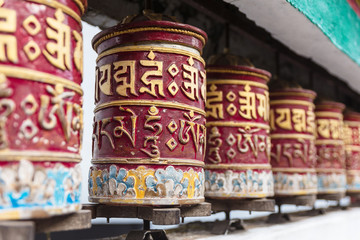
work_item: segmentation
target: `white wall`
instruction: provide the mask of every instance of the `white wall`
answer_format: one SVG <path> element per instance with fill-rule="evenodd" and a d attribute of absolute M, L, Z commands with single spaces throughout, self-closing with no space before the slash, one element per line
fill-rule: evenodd
<path fill-rule="evenodd" d="M 90 165 L 91 157 L 92 125 L 93 117 L 94 101 L 95 67 L 96 63 L 95 63 L 97 55 L 95 51 L 91 48 L 91 41 L 94 35 L 98 33 L 100 29 L 83 22 L 83 39 L 84 47 L 83 45 L 84 57 L 84 65 L 83 80 L 82 87 L 84 91 L 83 101 L 84 115 L 84 126 L 83 143 L 83 147 L 81 152 L 82 160 L 81 164 L 82 170 L 82 176 L 83 180 L 82 183 L 81 202 L 84 203 L 88 202 L 88 174 Z"/>

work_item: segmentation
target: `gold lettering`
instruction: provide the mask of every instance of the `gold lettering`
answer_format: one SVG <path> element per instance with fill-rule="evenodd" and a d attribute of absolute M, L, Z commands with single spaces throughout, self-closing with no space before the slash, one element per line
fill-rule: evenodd
<path fill-rule="evenodd" d="M 183 70 L 183 75 L 184 79 L 191 81 L 189 82 L 184 81 L 183 83 L 183 87 L 182 85 L 181 88 L 183 92 L 189 99 L 194 100 L 198 100 L 199 98 L 199 72 L 197 68 L 193 67 L 194 62 L 192 57 L 190 57 L 188 61 L 189 65 L 184 64 L 182 65 L 184 72 Z M 190 89 L 190 92 L 187 91 Z"/>
<path fill-rule="evenodd" d="M 222 142 L 221 135 L 217 127 L 212 127 L 210 131 L 208 143 L 209 145 L 208 158 L 207 158 L 210 162 L 215 163 L 220 163 L 221 161 L 220 153 L 220 148 L 222 144 Z"/>
<path fill-rule="evenodd" d="M 251 92 L 251 88 L 247 83 L 244 88 L 245 91 L 239 91 L 239 93 L 240 99 L 239 97 L 240 108 L 239 112 L 240 116 L 241 116 L 246 119 L 256 119 L 256 108 L 255 93 Z"/>
<path fill-rule="evenodd" d="M 97 77 L 101 77 L 100 78 L 98 82 L 98 85 L 102 93 L 103 93 L 106 95 L 111 95 L 113 94 L 111 88 L 111 66 L 110 64 L 106 64 L 106 65 L 101 66 L 98 68 L 98 72 Z"/>
<path fill-rule="evenodd" d="M 159 111 L 155 106 L 151 106 L 148 112 L 149 112 L 150 115 L 145 116 L 146 120 L 144 126 L 144 128 L 152 131 L 155 132 L 154 135 L 150 135 L 146 136 L 145 137 L 144 145 L 142 146 L 145 148 L 141 149 L 140 150 L 152 158 L 160 158 L 160 153 L 158 145 L 157 147 L 157 142 L 159 138 L 159 136 L 162 132 L 163 128 L 161 123 L 158 122 L 161 120 L 161 116 L 156 115 L 160 112 Z M 148 142 L 153 142 L 153 144 L 150 144 L 151 151 L 144 149 L 148 146 Z M 157 122 L 153 124 L 149 123 L 152 122 Z"/>
<path fill-rule="evenodd" d="M 155 67 L 156 69 L 157 70 L 152 70 L 144 71 L 146 72 L 142 75 L 141 80 L 144 84 L 148 86 L 150 85 L 150 89 L 145 87 L 141 87 L 139 91 L 141 92 L 139 93 L 148 93 L 154 97 L 158 97 L 157 93 L 156 92 L 156 88 L 157 86 L 159 95 L 164 97 L 163 84 L 163 80 L 162 78 L 158 79 L 155 78 L 158 77 L 162 77 L 163 75 L 163 62 L 161 61 L 154 61 L 152 60 L 156 58 L 155 54 L 151 51 L 148 55 L 149 60 L 140 60 L 140 64 L 145 67 Z M 148 78 L 153 78 L 151 79 Z"/>
<path fill-rule="evenodd" d="M 289 166 L 292 166 L 293 164 L 293 158 L 291 152 L 289 150 L 291 149 L 292 145 L 289 143 L 285 143 L 283 146 L 283 156 L 285 156 L 288 160 Z"/>
<path fill-rule="evenodd" d="M 305 164 L 307 163 L 308 155 L 308 145 L 306 144 L 304 139 L 299 139 L 296 141 L 300 142 L 294 144 L 294 150 L 293 154 L 294 158 L 301 158 Z M 303 146 L 303 150 L 302 148 Z"/>
<path fill-rule="evenodd" d="M 116 88 L 116 92 L 121 96 L 128 97 L 127 90 L 128 89 L 129 89 L 131 94 L 137 96 L 138 96 L 135 90 L 135 61 L 118 61 L 113 63 L 114 65 L 114 70 L 120 69 L 119 70 L 115 72 L 114 76 L 115 82 L 120 83 Z M 129 77 L 124 76 L 120 76 L 128 72 L 128 67 L 129 69 Z"/>
<path fill-rule="evenodd" d="M 76 43 L 76 46 L 74 50 L 74 61 L 76 69 L 80 72 L 81 76 L 83 73 L 83 40 L 81 34 L 74 30 L 73 31 L 73 35 L 75 39 Z"/>
<path fill-rule="evenodd" d="M 222 105 L 223 97 L 223 92 L 221 91 L 216 91 L 217 87 L 213 83 L 210 87 L 210 91 L 207 94 L 206 108 L 210 110 L 206 111 L 206 117 L 212 117 L 216 119 L 224 119 L 223 112 L 223 103 Z"/>
<path fill-rule="evenodd" d="M 259 106 L 257 107 L 258 115 L 264 119 L 266 121 L 268 121 L 269 117 L 269 94 L 266 90 L 264 94 L 260 94 L 258 93 L 257 92 L 256 97 L 259 101 Z"/>
<path fill-rule="evenodd" d="M 70 43 L 71 43 L 70 32 L 70 27 L 63 23 L 65 17 L 61 9 L 57 9 L 55 13 L 55 18 L 46 18 L 46 21 L 49 26 L 46 30 L 46 35 L 50 40 L 54 40 L 54 42 L 48 42 L 46 45 L 46 50 L 43 50 L 43 53 L 47 60 L 54 66 L 62 70 L 71 69 L 71 57 L 70 52 L 71 48 Z"/>
<path fill-rule="evenodd" d="M 278 145 L 272 146 L 276 148 L 276 149 L 275 153 L 273 150 L 270 155 L 273 160 L 274 158 L 275 162 L 280 163 L 282 151 L 282 145 L 280 144 L 276 144 Z"/>
<path fill-rule="evenodd" d="M 97 121 L 94 121 L 93 126 L 92 141 L 92 156 L 94 156 L 95 150 L 95 141 L 97 144 L 99 148 L 99 142 L 100 144 L 98 134 L 98 125 Z"/>
<path fill-rule="evenodd" d="M 115 149 L 114 141 L 111 134 L 107 131 L 105 129 L 107 125 L 111 122 L 112 118 L 106 118 L 99 121 L 101 122 L 100 127 L 100 139 L 101 137 L 100 143 L 101 141 L 100 147 L 101 149 L 102 141 L 102 136 L 106 136 L 110 142 L 112 149 Z"/>
<path fill-rule="evenodd" d="M 17 42 L 16 37 L 11 35 L 0 34 L 0 62 L 4 62 L 8 60 L 13 63 L 18 63 Z M 1 8 L 4 3 L 3 1 L 0 1 L 0 32 L 13 33 L 16 31 L 17 22 L 16 15 L 16 11 L 11 9 Z"/>
<path fill-rule="evenodd" d="M 276 130 L 275 122 L 274 109 L 270 109 L 270 119 L 269 123 L 271 131 L 272 130 Z"/>
<path fill-rule="evenodd" d="M 206 100 L 206 73 L 202 71 L 200 71 L 200 75 L 203 81 L 202 81 L 203 83 L 201 87 L 201 96 L 204 101 Z"/>
<path fill-rule="evenodd" d="M 318 119 L 316 120 L 317 124 L 317 131 L 320 136 L 326 138 L 330 138 L 330 134 L 329 121 L 328 119 Z"/>
<path fill-rule="evenodd" d="M 123 120 L 126 117 L 122 116 L 118 116 L 114 117 L 114 120 L 121 124 L 119 125 L 121 126 L 116 126 L 113 131 L 113 135 L 118 138 L 120 138 L 123 134 L 123 133 L 128 137 L 131 142 L 133 147 L 135 147 L 136 133 L 136 125 L 138 116 L 130 109 L 128 108 L 119 107 L 120 112 L 121 111 L 124 111 L 132 114 L 131 115 L 130 120 L 131 118 L 131 129 L 130 131 L 126 128 L 124 123 Z"/>
<path fill-rule="evenodd" d="M 179 139 L 180 143 L 184 145 L 188 143 L 190 139 L 189 131 L 191 131 L 194 145 L 196 150 L 197 151 L 202 150 L 201 149 L 204 144 L 204 150 L 205 148 L 205 138 L 206 128 L 204 125 L 195 123 L 195 121 L 201 119 L 201 116 L 195 116 L 193 111 L 190 111 L 190 113 L 184 113 L 184 116 L 189 120 L 180 120 L 180 126 Z M 185 139 L 184 137 L 185 134 Z"/>
<path fill-rule="evenodd" d="M 315 114 L 312 108 L 309 108 L 307 112 L 307 131 L 310 133 L 314 133 L 316 132 L 315 119 Z"/>
<path fill-rule="evenodd" d="M 333 139 L 338 139 L 340 138 L 341 124 L 339 120 L 331 119 L 330 118 L 329 122 L 331 135 Z"/>
<path fill-rule="evenodd" d="M 15 109 L 15 104 L 13 100 L 7 98 L 11 96 L 13 92 L 11 88 L 8 88 L 8 84 L 7 79 L 5 75 L 0 73 L 0 113 L 0 149 L 4 149 L 8 147 L 8 139 L 6 130 L 7 126 L 6 125 L 8 118 L 8 117 Z"/>
<path fill-rule="evenodd" d="M 262 135 L 252 135 L 260 131 L 260 129 L 256 129 L 244 128 L 245 129 L 239 128 L 238 131 L 242 134 L 237 134 L 237 146 L 240 153 L 246 153 L 251 149 L 252 152 L 257 159 L 259 152 L 266 152 L 268 149 L 267 144 L 269 144 L 269 141 L 268 141 L 266 136 Z"/>
<path fill-rule="evenodd" d="M 98 79 L 99 73 L 99 69 L 97 66 L 95 69 L 95 104 L 98 100 L 99 102 L 99 90 L 98 87 L 99 89 Z"/>
<path fill-rule="evenodd" d="M 306 125 L 306 119 L 305 110 L 303 109 L 292 109 L 292 123 L 293 121 L 295 131 L 300 132 L 305 131 L 307 130 Z"/>
<path fill-rule="evenodd" d="M 278 108 L 276 109 L 275 110 L 276 114 L 280 114 L 279 115 L 275 120 L 277 126 L 283 129 L 291 130 L 292 128 L 291 122 L 290 109 L 288 108 Z"/>
<path fill-rule="evenodd" d="M 71 133 L 71 126 L 73 114 L 73 108 L 74 104 L 70 102 L 63 101 L 67 98 L 71 98 L 76 94 L 73 92 L 64 92 L 64 86 L 61 84 L 56 84 L 54 88 L 50 86 L 46 86 L 46 91 L 52 95 L 51 99 L 45 95 L 40 95 L 41 105 L 38 118 L 41 127 L 47 130 L 51 130 L 56 126 L 57 122 L 55 115 L 56 114 L 61 124 L 64 134 L 66 141 L 69 141 Z M 53 105 L 47 118 L 49 118 L 50 122 L 46 121 L 45 113 L 46 113 L 50 103 L 50 99 Z M 64 107 L 66 107 L 66 112 L 65 114 Z"/>

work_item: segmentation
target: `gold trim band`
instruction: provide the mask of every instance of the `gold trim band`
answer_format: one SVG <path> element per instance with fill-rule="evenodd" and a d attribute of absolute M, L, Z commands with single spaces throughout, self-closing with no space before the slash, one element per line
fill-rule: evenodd
<path fill-rule="evenodd" d="M 290 133 L 288 134 L 270 134 L 270 138 L 273 139 L 302 139 L 315 140 L 315 136 L 306 134 L 296 134 Z"/>
<path fill-rule="evenodd" d="M 344 125 L 347 125 L 353 127 L 360 127 L 360 121 L 354 121 L 344 120 Z"/>
<path fill-rule="evenodd" d="M 114 157 L 116 158 L 100 158 L 92 159 L 91 162 L 93 164 L 102 164 L 106 163 L 110 164 L 114 163 L 127 164 L 144 164 L 163 165 L 182 165 L 191 166 L 204 167 L 204 162 L 198 160 L 190 159 L 165 158 L 152 159 L 134 158 L 118 158 Z"/>
<path fill-rule="evenodd" d="M 35 151 L 27 150 L 23 151 L 5 150 L 1 152 L 0 153 L 0 162 L 25 160 L 37 162 L 80 162 L 82 158 L 79 154 L 68 153 L 64 152 L 60 153 L 59 152 L 41 151 Z"/>
<path fill-rule="evenodd" d="M 320 139 L 315 141 L 315 145 L 342 145 L 346 144 L 344 142 L 344 140 L 340 140 L 326 139 L 325 139 Z"/>
<path fill-rule="evenodd" d="M 199 55 L 192 53 L 188 51 L 179 49 L 171 48 L 160 47 L 150 46 L 126 46 L 122 47 L 119 47 L 111 49 L 101 53 L 97 58 L 96 61 L 97 62 L 102 58 L 109 55 L 116 53 L 123 52 L 127 52 L 148 51 L 152 51 L 166 53 L 178 54 L 195 58 L 199 61 L 205 66 L 205 62 L 203 58 Z"/>
<path fill-rule="evenodd" d="M 253 72 L 237 70 L 215 69 L 217 68 L 209 68 L 205 70 L 209 73 L 223 73 L 240 74 L 252 76 L 258 77 L 263 79 L 267 81 L 271 78 L 266 75 Z"/>
<path fill-rule="evenodd" d="M 178 33 L 188 35 L 197 38 L 205 45 L 206 41 L 204 37 L 201 35 L 191 31 L 180 29 L 171 28 L 153 27 L 143 27 L 139 28 L 134 28 L 121 31 L 113 32 L 102 37 L 95 43 L 94 42 L 93 48 L 96 50 L 99 45 L 104 41 L 109 39 L 113 37 L 120 36 L 118 35 L 133 33 L 147 31 L 162 31 L 167 32 Z"/>
<path fill-rule="evenodd" d="M 206 123 L 206 127 L 218 126 L 223 127 L 248 127 L 246 126 L 253 127 L 257 127 L 262 129 L 266 129 L 266 130 L 270 129 L 270 128 L 268 124 L 257 123 L 253 122 L 242 122 L 224 121 L 210 121 Z"/>
<path fill-rule="evenodd" d="M 315 95 L 310 93 L 302 92 L 294 92 L 290 91 L 288 92 L 271 92 L 270 95 L 271 97 L 276 96 L 274 97 L 281 96 L 298 96 L 307 97 L 313 99 L 317 96 Z"/>
<path fill-rule="evenodd" d="M 213 170 L 220 169 L 225 169 L 242 170 L 252 169 L 265 170 L 271 170 L 271 165 L 269 164 L 205 164 L 204 170 L 205 169 L 209 169 Z"/>
<path fill-rule="evenodd" d="M 65 13 L 70 16 L 80 24 L 81 27 L 81 17 L 74 11 L 70 8 L 65 5 L 58 2 L 59 1 L 51 0 L 27 0 L 25 1 L 32 2 L 33 2 L 49 6 L 50 7 L 56 9 L 60 9 Z"/>
<path fill-rule="evenodd" d="M 81 14 L 84 14 L 85 12 L 85 7 L 82 1 L 80 0 L 73 0 L 78 7 L 79 7 Z"/>
<path fill-rule="evenodd" d="M 327 168 L 316 168 L 316 172 L 319 173 L 339 173 L 346 174 L 346 170 L 344 169 Z"/>
<path fill-rule="evenodd" d="M 318 117 L 331 117 L 340 118 L 341 120 L 343 119 L 343 115 L 342 113 L 330 112 L 316 112 L 315 110 L 315 116 Z"/>
<path fill-rule="evenodd" d="M 318 193 L 317 188 L 310 189 L 306 190 L 293 191 L 287 190 L 279 190 L 275 188 L 274 187 L 275 195 L 277 198 L 280 197 L 299 196 L 299 195 L 303 196 L 306 195 L 310 195 L 317 194 Z M 313 198 L 316 200 L 316 197 Z"/>
<path fill-rule="evenodd" d="M 94 112 L 95 113 L 103 109 L 115 106 L 131 105 L 132 106 L 154 106 L 168 108 L 172 108 L 176 109 L 193 111 L 201 115 L 206 116 L 206 112 L 202 109 L 187 105 L 173 102 L 156 100 L 116 100 L 118 101 L 113 101 L 101 104 L 95 107 Z"/>
<path fill-rule="evenodd" d="M 298 173 L 316 173 L 316 170 L 313 168 L 272 168 L 273 173 L 279 172 L 283 172 Z"/>
<path fill-rule="evenodd" d="M 30 69 L 20 67 L 8 66 L 1 66 L 0 64 L 0 72 L 9 77 L 17 78 L 27 80 L 45 83 L 54 85 L 59 83 L 65 85 L 63 86 L 74 91 L 80 94 L 81 95 L 83 95 L 83 91 L 79 85 L 71 81 L 61 77 L 56 76 L 51 74 L 38 71 Z"/>
<path fill-rule="evenodd" d="M 273 105 L 285 104 L 287 105 L 291 104 L 289 105 L 301 105 L 308 106 L 313 108 L 316 106 L 311 102 L 300 100 L 295 100 L 289 99 L 287 100 L 271 100 L 270 102 L 270 106 Z"/>
<path fill-rule="evenodd" d="M 360 152 L 360 146 L 352 145 L 345 145 L 345 149 L 347 150 L 356 151 Z"/>
<path fill-rule="evenodd" d="M 260 83 L 252 81 L 236 79 L 225 79 L 217 80 L 207 79 L 207 85 L 216 84 L 221 84 L 226 85 L 224 84 L 243 85 L 247 85 L 257 87 L 268 90 L 268 86 L 265 84 Z"/>
<path fill-rule="evenodd" d="M 360 175 L 360 170 L 346 170 L 347 175 L 348 174 L 350 174 L 355 175 L 353 174 L 357 175 Z"/>

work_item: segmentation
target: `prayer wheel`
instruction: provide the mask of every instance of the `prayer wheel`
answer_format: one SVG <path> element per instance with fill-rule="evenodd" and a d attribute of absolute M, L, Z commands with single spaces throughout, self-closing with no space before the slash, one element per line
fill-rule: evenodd
<path fill-rule="evenodd" d="M 145 11 L 143 15 L 126 18 L 122 24 L 103 31 L 93 38 L 93 46 L 98 54 L 96 72 L 95 103 L 93 133 L 93 157 L 89 177 L 89 201 L 102 203 L 140 205 L 164 205 L 195 204 L 204 201 L 204 161 L 206 132 L 205 121 L 206 76 L 201 52 L 207 39 L 205 32 L 192 26 L 171 21 L 159 20 L 167 17 Z"/>
<path fill-rule="evenodd" d="M 360 113 L 354 112 L 346 112 L 344 115 L 344 135 L 346 158 L 346 165 L 347 187 L 347 193 L 360 193 Z"/>
<path fill-rule="evenodd" d="M 275 196 L 292 196 L 299 195 L 316 194 L 317 190 L 317 178 L 315 168 L 316 157 L 315 140 L 315 123 L 314 106 L 313 101 L 316 96 L 316 92 L 299 88 L 285 88 L 280 90 L 275 90 L 270 92 L 270 106 L 271 150 L 271 162 L 274 179 L 274 184 Z"/>
<path fill-rule="evenodd" d="M 343 135 L 343 116 L 342 112 L 346 106 L 341 103 L 330 101 L 320 101 L 316 106 L 315 112 L 316 120 L 316 141 L 315 143 L 317 151 L 317 157 L 316 168 L 318 180 L 318 194 L 325 194 L 344 193 L 346 190 L 345 147 Z"/>
<path fill-rule="evenodd" d="M 221 55 L 210 59 L 207 69 L 207 101 L 206 105 L 207 123 L 207 148 L 205 162 L 205 196 L 209 198 L 225 199 L 232 198 L 260 198 L 273 196 L 273 178 L 270 163 L 269 93 L 267 83 L 272 75 L 268 72 L 254 67 L 248 62 L 233 55 Z"/>
<path fill-rule="evenodd" d="M 81 209 L 80 198 L 81 173 L 79 163 L 81 159 L 80 152 L 81 147 L 83 122 L 82 97 L 83 92 L 80 86 L 82 79 L 82 36 L 81 17 L 86 7 L 86 0 L 60 0 L 56 1 L 34 0 L 21 1 L 7 0 L 0 0 L 0 219 L 20 219 L 44 217 L 72 212 Z"/>

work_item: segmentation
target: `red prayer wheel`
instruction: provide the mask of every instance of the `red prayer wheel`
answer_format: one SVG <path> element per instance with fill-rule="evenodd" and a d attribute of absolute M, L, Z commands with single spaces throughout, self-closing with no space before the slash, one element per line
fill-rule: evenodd
<path fill-rule="evenodd" d="M 260 198 L 273 196 L 273 180 L 270 162 L 269 94 L 267 83 L 272 75 L 268 72 L 251 66 L 241 65 L 237 63 L 219 64 L 221 57 L 210 64 L 207 68 L 207 101 L 206 105 L 207 121 L 207 148 L 205 162 L 205 196 L 211 198 Z M 235 56 L 227 55 L 232 60 Z"/>
<path fill-rule="evenodd" d="M 93 46 L 98 54 L 96 72 L 95 115 L 93 133 L 93 156 L 89 179 L 89 200 L 93 202 L 126 204 L 159 205 L 193 204 L 204 201 L 204 158 L 206 129 L 205 124 L 206 76 L 204 68 L 205 63 L 201 56 L 202 49 L 207 39 L 205 32 L 192 26 L 171 21 L 153 20 L 152 15 L 145 12 L 145 16 L 136 17 L 124 23 L 103 31 L 94 37 Z"/>
<path fill-rule="evenodd" d="M 343 136 L 343 116 L 342 112 L 346 106 L 341 103 L 330 101 L 322 101 L 316 105 L 315 113 L 316 119 L 316 141 L 315 143 L 317 151 L 317 157 L 316 168 L 318 180 L 318 193 L 323 194 L 344 193 L 346 189 L 345 151 L 345 146 Z"/>
<path fill-rule="evenodd" d="M 56 1 L 34 0 L 21 1 L 7 0 L 0 0 L 0 135 L 0 219 L 19 219 L 40 217 L 71 212 L 80 209 L 80 195 L 81 173 L 79 163 L 81 159 L 80 154 L 83 122 L 82 117 L 82 90 L 80 86 L 82 79 L 82 34 L 81 17 L 86 7 L 86 0 L 60 0 Z"/>
<path fill-rule="evenodd" d="M 360 113 L 354 112 L 346 112 L 344 115 L 344 136 L 346 156 L 346 165 L 347 187 L 347 192 L 352 193 L 360 193 Z"/>
<path fill-rule="evenodd" d="M 316 92 L 299 88 L 285 88 L 270 93 L 270 106 L 271 150 L 271 162 L 274 179 L 275 196 L 285 196 L 315 194 L 317 191 L 317 180 L 315 168 L 316 155 L 315 142 L 315 123 L 314 106 L 313 101 L 316 96 Z"/>

